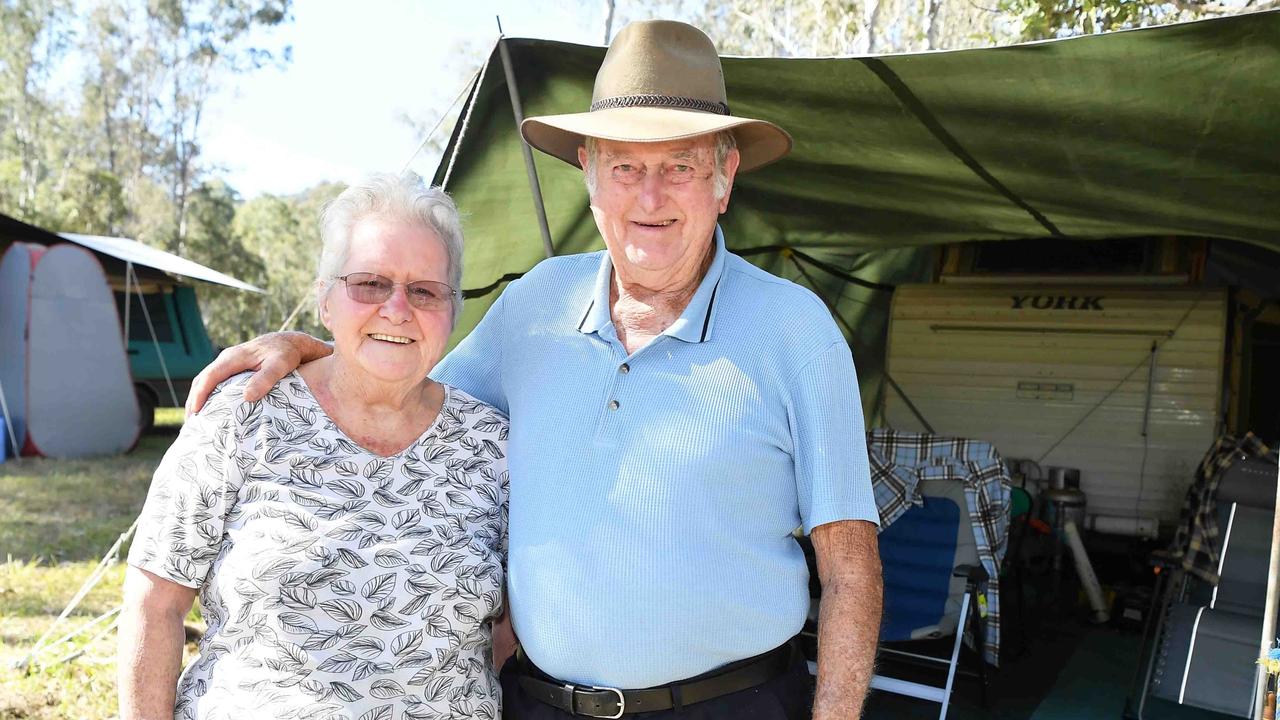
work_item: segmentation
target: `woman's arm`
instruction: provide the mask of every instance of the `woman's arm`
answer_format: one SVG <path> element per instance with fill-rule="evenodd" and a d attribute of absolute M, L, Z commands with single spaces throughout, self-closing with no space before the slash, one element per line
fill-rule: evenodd
<path fill-rule="evenodd" d="M 120 720 L 172 720 L 174 715 L 175 693 L 181 665 L 184 642 L 184 619 L 191 608 L 197 591 L 144 570 L 131 566 L 126 569 L 123 610 L 120 617 L 118 648 L 118 683 Z"/>

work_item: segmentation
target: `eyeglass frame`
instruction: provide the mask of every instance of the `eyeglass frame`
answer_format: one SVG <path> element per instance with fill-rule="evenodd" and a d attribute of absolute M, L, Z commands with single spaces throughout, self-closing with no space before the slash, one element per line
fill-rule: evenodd
<path fill-rule="evenodd" d="M 417 306 L 408 291 L 409 286 L 420 283 L 429 283 L 447 288 L 450 302 L 449 308 L 456 308 L 456 303 L 462 299 L 462 292 L 446 283 L 432 280 L 418 280 L 402 283 L 393 281 L 388 277 L 375 273 L 359 271 L 340 276 L 333 276 L 333 280 L 342 282 L 347 293 L 348 298 L 357 303 L 372 305 L 379 305 L 385 303 L 393 297 L 397 288 L 403 287 L 405 291 L 406 302 L 415 309 L 427 311 L 447 309 L 445 307 L 435 308 Z M 391 291 L 382 301 L 366 302 L 355 298 L 352 294 L 352 286 L 348 279 L 354 275 L 364 275 L 385 280 L 391 283 Z"/>
<path fill-rule="evenodd" d="M 650 171 L 648 163 L 632 162 L 620 162 L 616 164 L 607 164 L 606 168 L 612 181 L 624 187 L 635 187 L 641 184 L 647 177 Z M 689 167 L 691 171 L 697 171 L 696 167 L 689 162 L 665 161 L 658 166 L 658 175 L 666 186 L 678 186 L 691 184 L 694 180 L 707 180 L 713 178 L 717 171 L 717 167 L 700 174 L 691 174 L 684 179 L 673 180 L 668 165 L 672 168 L 680 166 Z M 618 168 L 623 165 L 629 165 L 640 168 L 638 176 L 631 180 L 621 179 L 617 176 Z"/>

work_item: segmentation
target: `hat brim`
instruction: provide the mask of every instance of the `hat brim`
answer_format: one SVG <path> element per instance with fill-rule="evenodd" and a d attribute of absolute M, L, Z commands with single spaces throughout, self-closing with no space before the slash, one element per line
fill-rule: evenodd
<path fill-rule="evenodd" d="M 633 107 L 527 118 L 520 124 L 521 135 L 533 147 L 579 168 L 577 149 L 584 144 L 584 137 L 626 142 L 659 142 L 680 140 L 731 129 L 736 138 L 741 159 L 738 173 L 750 172 L 780 159 L 789 153 L 793 144 L 791 136 L 780 127 L 766 121 L 694 111 L 656 107 Z"/>

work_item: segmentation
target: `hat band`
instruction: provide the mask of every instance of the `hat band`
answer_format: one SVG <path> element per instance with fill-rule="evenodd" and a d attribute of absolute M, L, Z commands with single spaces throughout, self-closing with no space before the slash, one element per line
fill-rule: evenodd
<path fill-rule="evenodd" d="M 592 102 L 590 109 L 592 112 L 620 108 L 643 107 L 660 107 L 693 110 L 724 115 L 730 115 L 728 103 L 694 98 L 666 95 L 648 94 L 638 94 L 612 97 Z"/>

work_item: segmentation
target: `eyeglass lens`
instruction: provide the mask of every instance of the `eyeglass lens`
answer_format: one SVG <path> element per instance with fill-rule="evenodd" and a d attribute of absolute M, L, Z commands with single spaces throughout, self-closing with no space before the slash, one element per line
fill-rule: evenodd
<path fill-rule="evenodd" d="M 337 278 L 344 282 L 348 295 L 352 300 L 365 304 L 380 304 L 389 300 L 398 284 L 383 276 L 371 273 L 351 273 L 343 277 Z M 453 290 L 444 283 L 423 280 L 404 284 L 407 299 L 410 305 L 420 310 L 437 310 L 449 307 L 453 297 Z"/>
<path fill-rule="evenodd" d="M 709 171 L 702 171 L 689 164 L 674 163 L 661 166 L 655 170 L 668 184 L 677 185 L 685 184 L 695 180 L 704 180 L 710 177 L 713 173 Z M 640 183 L 649 172 L 648 168 L 642 164 L 622 163 L 611 167 L 611 175 L 615 182 L 625 185 L 634 185 Z"/>

